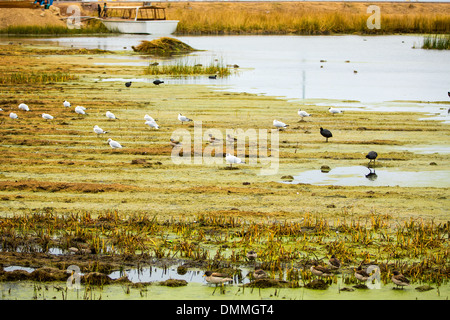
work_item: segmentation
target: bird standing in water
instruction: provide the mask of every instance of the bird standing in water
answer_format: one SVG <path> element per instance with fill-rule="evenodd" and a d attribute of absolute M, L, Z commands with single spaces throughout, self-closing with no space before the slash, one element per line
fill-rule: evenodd
<path fill-rule="evenodd" d="M 369 169 L 370 163 L 373 161 L 374 162 L 373 167 L 375 167 L 375 159 L 376 159 L 378 155 L 377 152 L 373 151 L 370 151 L 366 156 L 366 158 L 370 160 L 368 166 Z"/>

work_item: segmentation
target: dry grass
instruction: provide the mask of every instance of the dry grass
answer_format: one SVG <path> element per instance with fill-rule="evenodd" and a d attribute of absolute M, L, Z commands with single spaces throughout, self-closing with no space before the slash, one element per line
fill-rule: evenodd
<path fill-rule="evenodd" d="M 246 3 L 193 3 L 168 4 L 168 18 L 180 20 L 176 33 L 183 34 L 317 34 L 350 33 L 446 33 L 450 32 L 450 7 L 449 3 L 437 4 L 377 3 L 381 11 L 381 30 L 368 30 L 366 23 L 368 17 L 367 8 L 369 4 L 365 3 L 328 2 L 304 2 Z"/>

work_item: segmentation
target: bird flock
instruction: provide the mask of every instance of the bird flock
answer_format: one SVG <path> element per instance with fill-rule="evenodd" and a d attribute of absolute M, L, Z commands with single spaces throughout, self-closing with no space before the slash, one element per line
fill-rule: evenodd
<path fill-rule="evenodd" d="M 326 265 L 320 263 L 316 260 L 312 261 L 312 264 L 309 269 L 312 275 L 320 279 L 324 279 L 332 277 L 342 268 L 342 262 L 333 254 L 329 259 Z M 353 268 L 352 271 L 355 278 L 357 280 L 361 283 L 365 283 L 372 282 L 374 280 L 380 280 L 380 270 L 376 265 L 371 265 L 364 269 L 363 269 L 361 263 L 357 268 Z M 207 283 L 211 284 L 223 286 L 227 283 L 232 283 L 234 279 L 227 274 L 219 272 L 215 272 L 208 270 L 203 275 Z M 410 280 L 397 270 L 393 270 L 391 277 L 391 281 L 396 285 L 396 288 L 402 288 L 410 285 Z M 269 278 L 268 273 L 255 265 L 254 271 L 248 274 L 247 276 L 256 281 L 261 279 L 265 279 Z M 249 261 L 256 261 L 258 256 L 256 251 L 252 250 L 247 252 L 246 256 Z"/>
<path fill-rule="evenodd" d="M 147 114 L 144 117 L 144 124 L 150 128 L 157 130 L 161 128 L 154 118 Z M 227 153 L 225 158 L 227 163 L 231 168 L 233 164 L 245 164 L 245 161 L 231 154 Z M 290 125 L 274 118 L 273 125 L 277 130 L 282 130 L 287 129 Z M 334 137 L 330 130 L 320 127 L 320 133 L 326 140 L 324 141 L 328 143 L 328 139 Z M 77 106 L 73 109 L 75 113 L 81 116 L 88 115 L 86 107 L 81 106 Z M 311 114 L 304 110 L 298 109 L 297 113 L 300 118 L 299 122 L 305 121 L 305 118 L 311 117 Z M 124 148 L 119 142 L 118 142 L 109 138 L 107 141 L 111 148 L 116 149 Z M 370 160 L 368 168 L 372 162 L 375 166 L 375 160 L 378 156 L 375 151 L 371 151 L 365 156 Z M 97 137 L 107 134 L 110 131 L 105 131 L 96 124 L 92 130 L 97 134 Z M 194 121 L 192 119 L 180 113 L 178 115 L 178 120 L 182 124 Z M 329 107 L 328 111 L 331 115 L 342 114 L 345 112 L 344 111 L 333 107 Z M 119 119 L 115 114 L 108 110 L 105 115 L 108 120 L 114 121 Z M 31 110 L 28 105 L 24 103 L 19 103 L 18 110 L 27 112 Z M 42 113 L 42 118 L 47 121 L 55 119 L 50 113 Z M 169 144 L 173 147 L 181 146 L 181 142 L 170 139 Z M 228 134 L 226 139 L 227 143 L 235 143 L 237 139 L 232 137 Z M 10 112 L 9 117 L 12 119 L 19 119 L 18 113 Z M 66 108 L 71 108 L 72 104 L 68 101 L 64 100 L 62 105 Z M 156 80 L 153 82 L 156 86 L 164 83 L 164 81 Z M 210 143 L 220 142 L 210 135 Z M 125 87 L 130 87 L 132 83 L 131 81 L 125 83 Z"/>

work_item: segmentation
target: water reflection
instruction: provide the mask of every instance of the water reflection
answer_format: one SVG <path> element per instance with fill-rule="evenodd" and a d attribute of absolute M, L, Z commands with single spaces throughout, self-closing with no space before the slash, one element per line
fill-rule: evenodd
<path fill-rule="evenodd" d="M 309 170 L 293 176 L 294 180 L 287 182 L 283 181 L 282 183 L 296 184 L 301 183 L 317 185 L 330 185 L 353 186 L 390 186 L 413 187 L 450 187 L 450 171 L 436 170 L 438 171 L 421 171 L 417 172 L 411 171 L 397 171 L 385 169 L 371 169 L 363 166 L 352 166 L 350 167 L 339 167 L 331 169 L 328 173 L 318 170 Z M 368 174 L 367 169 L 370 169 Z"/>

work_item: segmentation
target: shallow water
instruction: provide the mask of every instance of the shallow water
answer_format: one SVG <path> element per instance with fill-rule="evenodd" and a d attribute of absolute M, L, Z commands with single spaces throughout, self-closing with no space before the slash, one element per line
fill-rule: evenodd
<path fill-rule="evenodd" d="M 373 174 L 374 170 L 363 166 L 352 166 L 350 167 L 339 167 L 331 169 L 328 173 L 322 172 L 319 170 L 311 170 L 303 172 L 293 176 L 294 180 L 290 182 L 283 182 L 286 183 L 295 184 L 302 183 L 316 185 L 362 186 L 389 186 L 412 187 L 450 187 L 450 172 L 441 170 L 433 171 L 418 171 L 420 172 L 381 169 L 375 169 L 375 174 Z"/>
<path fill-rule="evenodd" d="M 449 101 L 448 93 L 448 74 L 450 74 L 450 53 L 443 50 L 425 50 L 412 48 L 419 47 L 423 40 L 423 36 L 363 36 L 343 35 L 339 36 L 182 36 L 175 37 L 197 49 L 206 50 L 175 58 L 192 63 L 210 64 L 216 59 L 224 64 L 239 65 L 240 72 L 236 75 L 214 81 L 214 85 L 222 86 L 229 91 L 245 92 L 284 97 L 290 99 L 322 99 L 355 100 L 367 104 L 365 108 L 376 109 L 383 108 L 382 101 Z M 146 35 L 123 35 L 108 37 L 65 37 L 45 39 L 21 39 L 22 42 L 29 41 L 36 43 L 58 45 L 77 48 L 96 48 L 110 50 L 129 51 L 142 40 L 153 40 L 156 36 Z M 211 80 L 206 77 L 194 77 L 192 78 L 172 78 L 173 83 L 184 83 L 211 84 Z M 428 105 L 426 112 L 441 112 L 437 109 L 447 106 L 438 104 L 434 106 Z M 128 62 L 132 65 L 145 65 L 155 58 L 148 61 L 135 57 L 141 61 Z M 412 105 L 399 103 L 397 107 L 407 111 Z M 172 63 L 166 59 L 160 59 L 160 64 Z M 118 60 L 119 65 L 127 64 Z"/>

